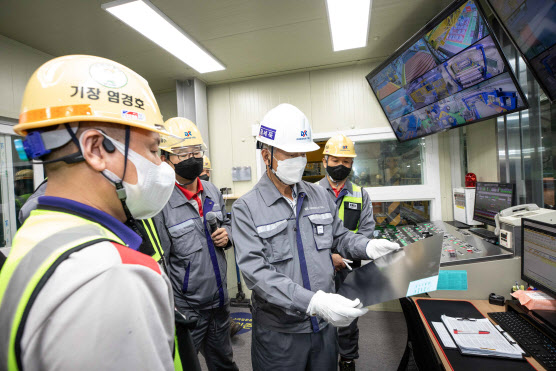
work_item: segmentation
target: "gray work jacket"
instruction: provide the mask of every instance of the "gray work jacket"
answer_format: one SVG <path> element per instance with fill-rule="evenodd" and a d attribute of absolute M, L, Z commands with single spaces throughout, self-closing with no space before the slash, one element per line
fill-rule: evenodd
<path fill-rule="evenodd" d="M 193 203 L 197 203 L 194 199 L 188 200 L 179 188 L 175 186 L 169 201 L 161 212 L 153 218 L 167 262 L 171 282 L 173 287 L 176 306 L 180 309 L 185 310 L 189 308 L 204 309 L 220 307 L 228 304 L 227 283 L 226 285 L 227 265 L 223 248 L 213 246 L 210 236 L 210 226 L 206 223 L 208 230 L 205 232 L 205 221 Z M 219 221 L 219 225 L 227 230 L 230 240 L 226 248 L 231 246 L 231 223 L 226 214 L 224 200 L 219 190 L 211 182 L 201 181 L 203 188 L 201 195 L 204 217 L 210 210 L 215 213 Z"/>
<path fill-rule="evenodd" d="M 326 322 L 306 315 L 307 307 L 314 293 L 319 290 L 329 293 L 335 292 L 334 283 L 334 268 L 331 257 L 331 250 L 333 246 L 345 257 L 359 259 L 367 259 L 366 246 L 369 240 L 364 236 L 351 233 L 338 217 L 335 204 L 322 187 L 302 181 L 297 184 L 297 215 L 265 173 L 255 187 L 235 202 L 232 208 L 232 219 L 234 243 L 236 251 L 236 260 L 248 286 L 252 291 L 253 319 L 262 325 L 274 331 L 293 333 L 306 333 L 326 327 Z"/>
<path fill-rule="evenodd" d="M 375 222 L 373 214 L 373 207 L 368 193 L 363 189 L 361 189 L 362 203 L 361 212 L 359 222 L 359 227 L 357 233 L 365 236 L 368 238 L 373 238 L 373 234 L 375 229 Z M 317 184 L 325 188 L 336 204 L 338 210 L 339 209 L 344 196 L 354 196 L 352 181 L 347 180 L 338 198 L 335 194 L 326 176 L 320 180 Z M 345 189 L 347 193 L 342 194 Z"/>

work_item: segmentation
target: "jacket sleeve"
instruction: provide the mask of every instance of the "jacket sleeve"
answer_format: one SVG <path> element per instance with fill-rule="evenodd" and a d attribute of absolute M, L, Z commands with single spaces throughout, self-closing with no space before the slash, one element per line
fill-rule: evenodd
<path fill-rule="evenodd" d="M 258 234 L 249 209 L 244 200 L 239 199 L 233 204 L 232 213 L 233 234 L 237 263 L 244 276 L 248 288 L 253 291 L 261 298 L 273 304 L 287 309 L 305 312 L 314 293 L 297 284 L 289 277 L 275 270 L 263 253 L 263 244 Z"/>
<path fill-rule="evenodd" d="M 218 191 L 220 205 L 221 205 L 222 218 L 222 222 L 221 227 L 225 228 L 228 234 L 229 239 L 227 245 L 223 249 L 227 249 L 231 247 L 233 242 L 232 229 L 232 223 L 230 218 L 228 218 L 227 214 L 225 201 L 223 198 L 222 194 Z"/>
<path fill-rule="evenodd" d="M 362 235 L 368 238 L 373 238 L 373 235 L 375 227 L 375 222 L 373 212 L 373 208 L 371 200 L 369 194 L 362 188 L 362 209 L 360 219 L 359 228 L 357 233 Z"/>
<path fill-rule="evenodd" d="M 366 253 L 366 247 L 369 240 L 368 238 L 360 234 L 356 234 L 345 228 L 343 222 L 336 211 L 336 205 L 330 197 L 326 197 L 329 204 L 329 209 L 333 211 L 333 221 L 332 225 L 333 231 L 333 249 L 344 258 L 360 260 L 365 260 L 370 259 Z"/>

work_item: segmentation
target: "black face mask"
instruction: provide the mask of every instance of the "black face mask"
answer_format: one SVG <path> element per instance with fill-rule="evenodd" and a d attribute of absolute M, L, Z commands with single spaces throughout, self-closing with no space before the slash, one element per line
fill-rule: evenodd
<path fill-rule="evenodd" d="M 338 165 L 336 166 L 328 166 L 327 165 L 326 170 L 330 177 L 335 181 L 341 181 L 347 178 L 351 172 L 351 168 L 349 168 L 343 165 Z"/>
<path fill-rule="evenodd" d="M 183 178 L 190 180 L 194 180 L 202 173 L 203 169 L 203 158 L 195 158 L 193 157 L 186 160 L 180 162 L 174 165 L 176 174 Z"/>
<path fill-rule="evenodd" d="M 200 179 L 205 181 L 209 181 L 210 177 L 208 175 L 204 174 L 199 176 Z"/>

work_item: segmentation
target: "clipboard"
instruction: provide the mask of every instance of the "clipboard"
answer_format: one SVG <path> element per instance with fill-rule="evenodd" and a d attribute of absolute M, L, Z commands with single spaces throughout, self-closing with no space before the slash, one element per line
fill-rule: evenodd
<path fill-rule="evenodd" d="M 456 317 L 451 317 L 442 315 L 442 320 L 461 355 L 468 356 L 488 357 L 515 360 L 524 360 L 525 353 L 515 341 L 511 341 L 501 332 L 486 318 Z M 469 330 L 472 332 L 484 331 L 488 334 L 455 334 L 456 330 L 449 327 L 456 327 L 464 329 L 462 331 Z M 463 347 L 460 342 L 464 341 L 467 343 L 472 343 L 475 341 L 482 343 L 483 347 L 477 346 Z M 498 353 L 510 353 L 511 350 L 517 356 L 503 355 Z M 451 325 L 444 321 L 449 320 Z M 501 352 L 505 349 L 508 352 Z"/>
<path fill-rule="evenodd" d="M 440 350 L 453 370 L 472 370 L 476 371 L 483 370 L 526 371 L 535 371 L 535 368 L 530 364 L 528 359 L 524 361 L 517 359 L 510 359 L 495 357 L 479 357 L 463 355 L 456 349 L 445 348 L 440 342 L 438 336 L 431 323 L 434 321 L 439 322 L 442 314 L 447 314 L 455 317 L 484 318 L 482 314 L 473 304 L 468 301 L 462 300 L 444 300 L 421 298 L 413 298 L 417 311 L 420 312 L 424 319 L 424 325 L 429 328 L 433 335 L 431 340 L 440 346 Z"/>

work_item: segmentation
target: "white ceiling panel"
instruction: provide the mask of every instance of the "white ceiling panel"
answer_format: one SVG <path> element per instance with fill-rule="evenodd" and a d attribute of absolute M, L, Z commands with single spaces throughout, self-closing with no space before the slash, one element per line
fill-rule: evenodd
<path fill-rule="evenodd" d="M 115 60 L 133 69 L 146 78 L 156 92 L 174 88 L 176 79 L 197 77 L 211 84 L 282 73 L 367 61 L 381 60 L 390 54 L 442 9 L 443 0 L 373 0 L 368 45 L 364 48 L 333 52 L 324 0 L 152 0 L 153 4 L 226 65 L 226 70 L 204 74 L 198 73 L 100 8 L 106 0 L 0 0 L 0 34 L 49 54 L 57 56 L 69 54 L 92 54 Z"/>

